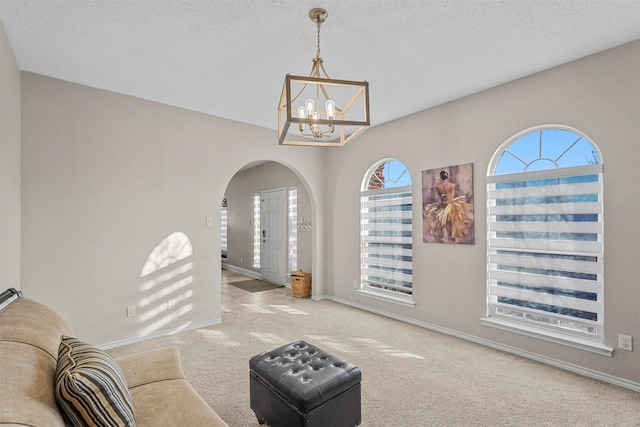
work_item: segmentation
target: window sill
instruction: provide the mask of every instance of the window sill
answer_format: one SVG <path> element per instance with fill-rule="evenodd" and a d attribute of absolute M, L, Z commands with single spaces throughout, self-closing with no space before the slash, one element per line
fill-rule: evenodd
<path fill-rule="evenodd" d="M 481 318 L 482 325 L 499 329 L 563 345 L 587 351 L 606 356 L 612 357 L 614 349 L 603 344 L 576 337 L 568 337 L 562 334 L 556 333 L 552 331 L 545 331 L 543 332 L 538 329 L 525 325 L 507 321 L 507 320 L 492 318 Z"/>
<path fill-rule="evenodd" d="M 412 301 L 411 297 L 401 297 L 384 292 L 377 291 L 366 289 L 358 289 L 357 293 L 364 296 L 380 300 L 397 304 L 412 308 L 415 308 L 416 304 Z"/>

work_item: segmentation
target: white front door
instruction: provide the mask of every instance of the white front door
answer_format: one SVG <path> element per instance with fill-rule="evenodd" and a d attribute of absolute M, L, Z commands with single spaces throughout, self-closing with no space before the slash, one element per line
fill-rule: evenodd
<path fill-rule="evenodd" d="M 286 210 L 286 188 L 262 191 L 261 194 L 261 222 L 262 226 L 261 235 L 262 243 L 261 248 L 262 252 L 261 256 L 262 262 L 262 275 L 264 280 L 281 285 L 285 285 L 287 273 L 286 268 L 287 263 Z"/>

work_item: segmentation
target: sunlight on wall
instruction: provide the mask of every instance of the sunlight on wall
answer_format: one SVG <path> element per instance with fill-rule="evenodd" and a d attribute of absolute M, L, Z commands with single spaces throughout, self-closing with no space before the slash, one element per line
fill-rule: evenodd
<path fill-rule="evenodd" d="M 193 263 L 188 263 L 153 279 L 149 280 L 142 285 L 142 291 L 145 291 L 153 289 L 160 285 L 168 283 L 173 279 L 192 270 L 193 266 Z M 141 300 L 139 305 L 143 306 L 147 305 L 155 300 L 177 291 L 193 282 L 193 276 L 188 276 L 175 282 L 170 285 L 165 285 L 163 289 L 160 290 L 148 297 Z"/>
<path fill-rule="evenodd" d="M 146 312 L 140 315 L 140 320 L 143 322 L 147 321 L 167 310 L 171 310 L 176 306 L 193 296 L 193 290 L 187 290 L 182 293 L 178 295 L 173 298 L 168 302 L 163 301 L 154 307 L 150 307 Z M 165 290 L 173 288 L 174 289 L 178 289 L 183 286 L 177 287 L 175 283 L 174 285 L 168 286 Z M 168 295 L 173 292 L 165 292 L 164 290 L 158 294 L 164 294 Z M 191 283 L 191 277 L 189 277 L 189 283 Z M 160 297 L 153 299 L 158 299 L 162 297 Z M 142 306 L 144 304 L 139 304 Z"/>
<path fill-rule="evenodd" d="M 190 256 L 194 253 L 191 242 L 187 235 L 181 231 L 177 231 L 172 233 L 165 238 L 152 250 L 143 266 L 140 277 L 144 277 Z"/>
<path fill-rule="evenodd" d="M 160 329 L 168 324 L 174 320 L 186 314 L 193 309 L 193 304 L 188 304 L 176 310 L 175 310 L 169 314 L 166 314 L 148 326 L 141 330 L 141 336 L 145 336 L 154 332 Z M 189 326 L 185 325 L 184 327 Z"/>
<path fill-rule="evenodd" d="M 183 261 L 193 255 L 193 248 L 189 237 L 181 231 L 177 231 L 170 234 L 154 247 L 148 256 L 141 270 L 140 277 L 147 280 L 140 284 L 141 297 L 137 305 L 140 310 L 137 320 L 144 325 L 138 336 L 146 336 L 164 329 L 169 330 L 173 333 L 185 329 L 191 325 L 191 321 L 185 322 L 176 327 L 175 323 L 181 318 L 193 310 L 194 292 L 191 288 L 194 278 L 192 272 L 195 263 Z"/>

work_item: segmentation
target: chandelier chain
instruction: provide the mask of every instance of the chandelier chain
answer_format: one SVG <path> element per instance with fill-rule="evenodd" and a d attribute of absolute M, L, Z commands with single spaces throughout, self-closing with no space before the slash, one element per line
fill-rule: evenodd
<path fill-rule="evenodd" d="M 316 57 L 319 58 L 320 56 L 320 28 L 321 24 L 319 21 L 317 24 L 317 50 Z"/>

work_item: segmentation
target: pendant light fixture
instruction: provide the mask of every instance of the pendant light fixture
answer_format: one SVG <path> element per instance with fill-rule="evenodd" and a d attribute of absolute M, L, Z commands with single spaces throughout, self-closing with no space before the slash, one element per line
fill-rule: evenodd
<path fill-rule="evenodd" d="M 317 25 L 317 48 L 316 55 L 313 59 L 312 68 L 308 77 L 287 74 L 278 108 L 278 135 L 280 145 L 291 145 L 333 147 L 343 146 L 364 131 L 370 124 L 368 82 L 364 81 L 337 80 L 329 77 L 320 56 L 320 28 L 329 15 L 323 8 L 314 8 L 309 13 L 309 18 Z"/>

